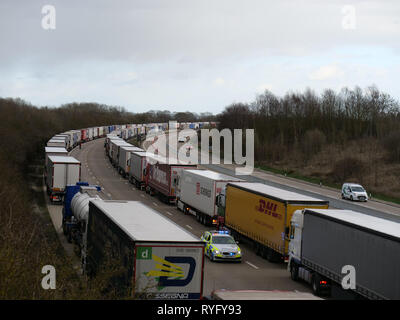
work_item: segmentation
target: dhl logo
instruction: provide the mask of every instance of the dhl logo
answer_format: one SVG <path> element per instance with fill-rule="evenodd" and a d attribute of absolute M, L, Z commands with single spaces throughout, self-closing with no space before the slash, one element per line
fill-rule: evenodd
<path fill-rule="evenodd" d="M 280 220 L 282 219 L 282 215 L 276 212 L 277 208 L 277 204 L 275 203 L 274 203 L 260 199 L 259 202 L 258 206 L 256 206 L 256 210 L 262 213 L 264 213 Z"/>

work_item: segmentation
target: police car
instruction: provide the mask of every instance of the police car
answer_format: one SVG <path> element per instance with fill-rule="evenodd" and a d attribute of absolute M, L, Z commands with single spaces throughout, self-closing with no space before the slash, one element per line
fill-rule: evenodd
<path fill-rule="evenodd" d="M 206 243 L 205 250 L 205 255 L 208 256 L 211 261 L 224 260 L 228 261 L 228 260 L 240 262 L 242 257 L 241 249 L 237 244 L 232 236 L 226 231 L 207 231 L 201 236 L 201 240 Z"/>

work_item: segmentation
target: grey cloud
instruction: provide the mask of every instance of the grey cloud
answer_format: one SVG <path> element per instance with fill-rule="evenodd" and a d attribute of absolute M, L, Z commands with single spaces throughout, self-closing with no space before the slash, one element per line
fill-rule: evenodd
<path fill-rule="evenodd" d="M 94 0 L 87 1 L 68 0 L 27 0 L 23 1 L 1 0 L 0 5 L 0 83 L 8 86 L 11 93 L 22 94 L 28 99 L 33 96 L 36 101 L 60 101 L 56 96 L 66 91 L 70 96 L 61 97 L 67 101 L 89 96 L 93 99 L 112 101 L 103 92 L 108 88 L 120 105 L 134 94 L 140 104 L 148 98 L 154 103 L 187 106 L 196 90 L 202 90 L 202 102 L 196 97 L 196 104 L 213 106 L 228 103 L 234 99 L 240 100 L 251 99 L 260 85 L 272 83 L 278 89 L 277 83 L 284 83 L 288 88 L 309 85 L 309 75 L 316 70 L 336 63 L 336 61 L 322 61 L 337 49 L 349 47 L 385 48 L 398 55 L 400 51 L 399 28 L 400 4 L 398 0 L 351 1 L 291 0 L 270 1 L 264 0 Z M 41 7 L 50 3 L 56 7 L 57 21 L 56 31 L 46 31 L 41 28 Z M 343 30 L 342 25 L 342 6 L 355 5 L 357 24 L 356 30 Z M 23 81 L 26 76 L 24 90 L 11 85 L 14 80 Z M 224 79 L 225 86 L 215 87 L 213 82 L 219 78 Z M 42 96 L 36 92 L 39 86 L 48 90 Z M 341 66 L 347 71 L 346 62 L 341 60 Z M 157 95 L 151 95 L 151 89 L 157 90 Z M 359 54 L 350 50 L 350 57 Z M 278 61 L 286 56 L 287 62 Z M 298 61 L 308 66 L 296 65 Z M 119 85 L 128 90 L 123 92 Z M 128 77 L 134 74 L 138 77 Z"/>

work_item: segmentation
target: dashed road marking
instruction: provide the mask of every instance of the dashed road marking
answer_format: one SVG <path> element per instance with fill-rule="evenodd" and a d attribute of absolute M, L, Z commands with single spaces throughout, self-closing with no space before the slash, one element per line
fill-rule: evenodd
<path fill-rule="evenodd" d="M 158 207 L 158 204 L 155 202 L 153 202 L 153 205 Z"/>
<path fill-rule="evenodd" d="M 173 216 L 173 214 L 167 211 L 166 212 L 167 214 L 171 216 Z"/>
<path fill-rule="evenodd" d="M 252 267 L 256 269 L 260 269 L 258 267 L 248 261 L 245 261 L 245 263 Z"/>
<path fill-rule="evenodd" d="M 188 228 L 192 230 L 193 229 L 190 225 L 186 225 Z"/>
<path fill-rule="evenodd" d="M 141 194 L 141 197 L 145 198 L 145 195 L 143 194 Z"/>

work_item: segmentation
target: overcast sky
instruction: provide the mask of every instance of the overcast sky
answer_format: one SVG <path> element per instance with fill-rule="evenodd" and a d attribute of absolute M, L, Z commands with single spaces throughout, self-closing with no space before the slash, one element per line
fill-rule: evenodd
<path fill-rule="evenodd" d="M 94 102 L 123 106 L 134 113 L 155 110 L 206 112 L 218 113 L 232 102 L 250 102 L 267 88 L 277 95 L 283 95 L 289 91 L 302 91 L 309 87 L 319 93 L 325 88 L 339 90 L 344 86 L 365 88 L 374 84 L 397 99 L 400 98 L 400 4 L 399 0 L 360 1 L 322 0 L 195 0 L 110 0 L 74 1 L 0 0 L 0 97 L 19 97 L 39 106 L 56 106 L 70 102 Z M 44 5 L 53 5 L 56 11 L 56 28 L 47 30 L 42 27 L 42 20 L 49 24 L 48 15 L 41 12 Z"/>

